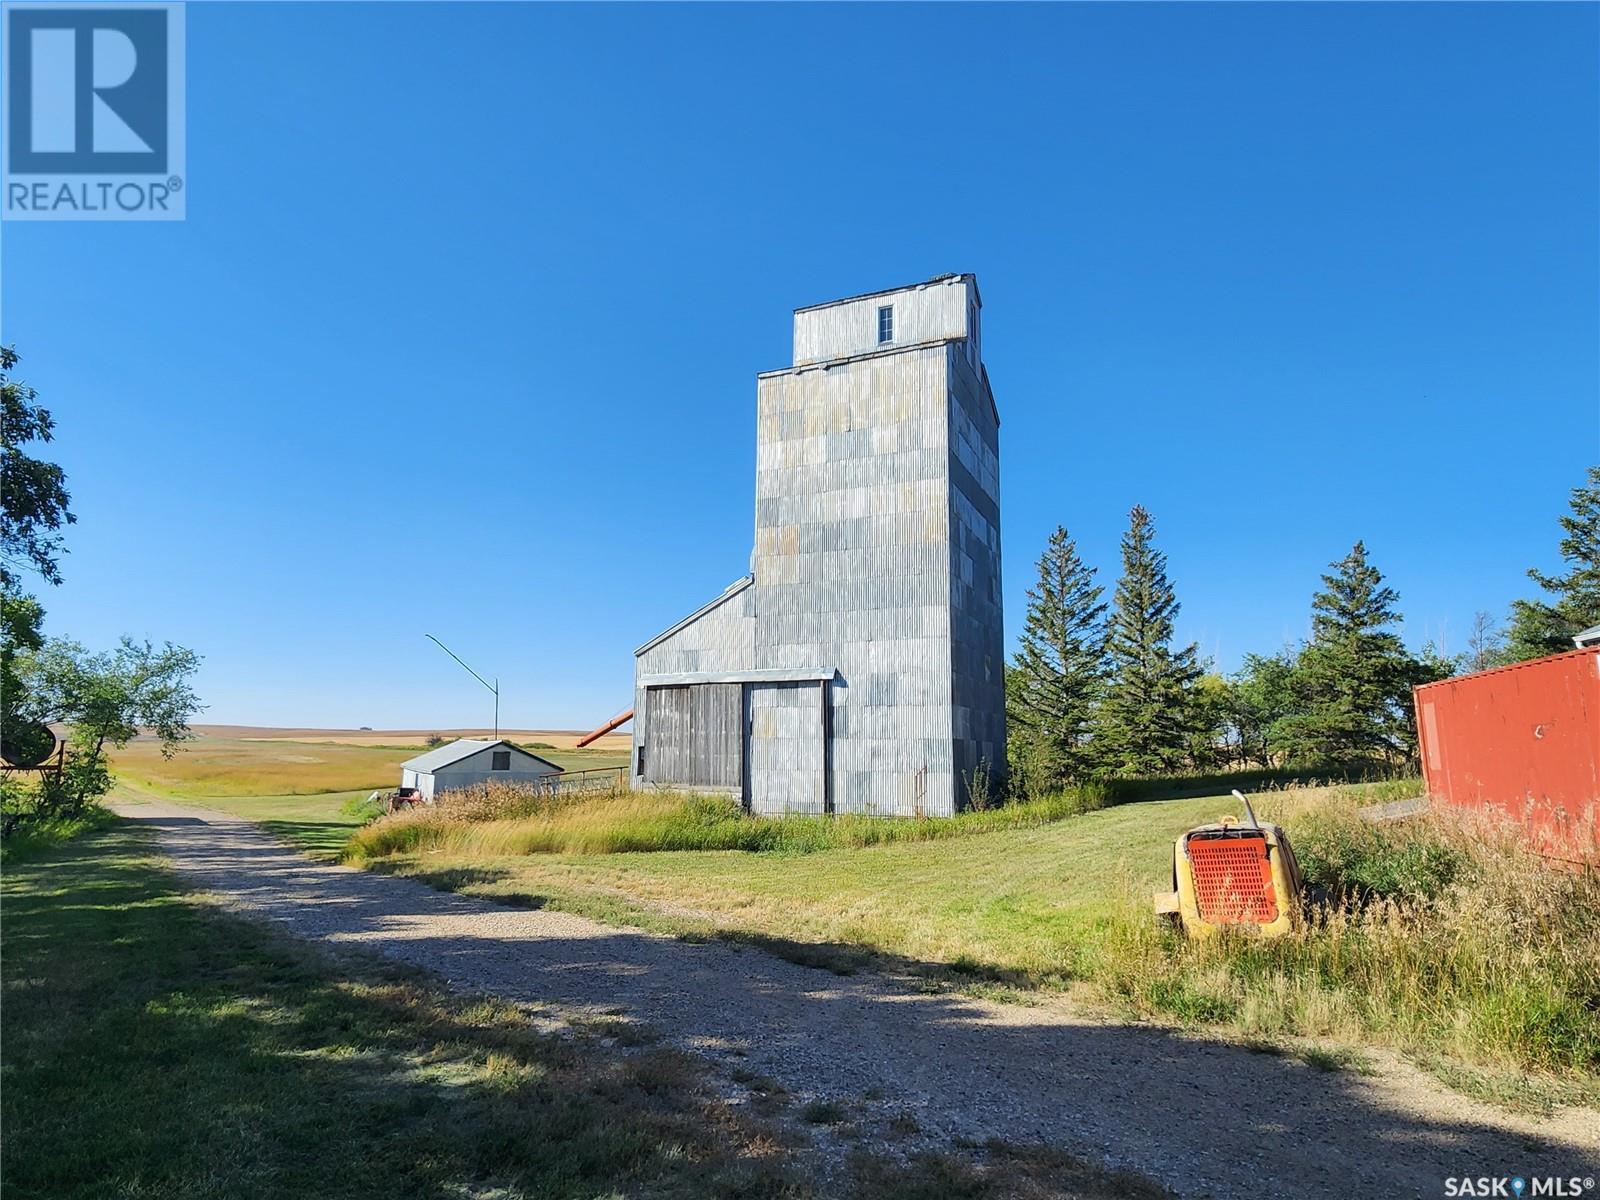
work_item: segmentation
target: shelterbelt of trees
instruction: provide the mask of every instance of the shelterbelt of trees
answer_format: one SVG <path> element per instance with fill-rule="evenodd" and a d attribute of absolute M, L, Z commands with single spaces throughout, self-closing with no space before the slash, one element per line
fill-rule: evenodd
<path fill-rule="evenodd" d="M 1174 645 L 1174 622 L 1180 607 L 1148 511 L 1135 506 L 1121 544 L 1122 571 L 1109 602 L 1066 528 L 1057 527 L 1039 559 L 1018 651 L 1005 671 L 1012 787 L 1034 793 L 1097 777 L 1145 777 L 1233 770 L 1286 768 L 1305 771 L 1402 770 L 1416 762 L 1412 687 L 1446 677 L 1571 649 L 1573 634 L 1600 623 L 1600 465 L 1571 494 L 1570 511 L 1560 517 L 1561 573 L 1527 572 L 1543 596 L 1513 601 L 1505 630 L 1488 612 L 1477 613 L 1464 654 L 1449 657 L 1430 646 L 1411 652 L 1399 636 L 1399 599 L 1359 541 L 1325 573 L 1311 603 L 1311 636 L 1302 644 L 1273 653 L 1247 655 L 1240 670 L 1226 677 L 1210 671 L 1195 645 Z"/>

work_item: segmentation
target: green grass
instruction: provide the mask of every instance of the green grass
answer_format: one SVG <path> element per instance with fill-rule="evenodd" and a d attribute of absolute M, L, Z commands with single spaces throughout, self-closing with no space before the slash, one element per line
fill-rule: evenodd
<path fill-rule="evenodd" d="M 614 1193 L 802 1195 L 768 1134 L 742 1121 L 711 1096 L 693 1064 L 674 1052 L 650 1049 L 624 1057 L 600 1054 L 573 1040 L 533 1033 L 510 1006 L 455 996 L 391 969 L 339 970 L 257 926 L 200 905 L 154 863 L 138 837 L 122 828 L 86 838 L 6 874 L 5 898 L 4 1172 L 8 1196 L 325 1197 L 469 1194 L 588 1196 Z"/>
<path fill-rule="evenodd" d="M 788 817 L 781 820 L 751 817 L 729 798 L 623 788 L 605 793 L 547 797 L 518 787 L 490 785 L 486 788 L 442 794 L 436 804 L 390 817 L 361 830 L 350 842 L 349 857 L 355 860 L 422 851 L 488 856 L 545 853 L 604 854 L 608 853 L 729 850 L 785 854 L 812 854 L 828 850 L 936 841 L 1045 826 L 1104 805 L 1104 789 L 1088 787 L 1021 803 L 946 817 L 890 819 L 857 815 Z"/>
<path fill-rule="evenodd" d="M 515 819 L 466 822 L 444 809 L 379 823 L 357 834 L 350 853 L 380 868 L 505 902 L 548 906 L 688 937 L 721 937 L 750 942 L 797 962 L 845 973 L 876 963 L 929 981 L 1009 998 L 1040 989 L 1076 991 L 1134 1015 L 1229 1029 L 1244 1037 L 1381 1045 L 1489 1068 L 1549 1072 L 1553 1086 L 1590 1088 L 1600 1064 L 1600 881 L 1549 871 L 1512 843 L 1480 838 L 1432 819 L 1373 827 L 1356 817 L 1356 807 L 1416 793 L 1416 780 L 1323 789 L 1287 789 L 1258 796 L 1259 813 L 1288 824 L 1312 882 L 1342 901 L 1297 935 L 1276 941 L 1236 938 L 1194 944 L 1157 926 L 1150 893 L 1170 886 L 1172 841 L 1183 830 L 1236 810 L 1227 797 L 1146 801 L 1072 815 L 1022 808 L 935 821 L 752 820 L 724 807 L 662 795 L 614 797 Z M 744 849 L 660 850 L 682 844 Z M 1345 1061 L 1329 1050 L 1318 1061 Z"/>
<path fill-rule="evenodd" d="M 1172 841 L 1182 830 L 1236 810 L 1230 796 L 1151 800 L 1098 809 L 1099 791 L 943 819 L 749 818 L 725 801 L 649 792 L 532 802 L 510 795 L 471 798 L 364 826 L 339 797 L 214 800 L 325 856 L 341 851 L 351 861 L 510 904 L 546 906 L 688 938 L 718 937 L 753 944 L 795 962 L 847 974 L 873 965 L 911 974 L 925 983 L 1016 1001 L 1064 989 L 1130 1014 L 1230 1030 L 1245 1038 L 1383 1045 L 1482 1072 L 1535 1071 L 1551 1076 L 1534 1091 L 1596 1093 L 1600 1054 L 1600 880 L 1548 872 L 1513 844 L 1469 836 L 1428 819 L 1373 827 L 1356 819 L 1355 808 L 1416 794 L 1415 779 L 1319 789 L 1289 788 L 1257 795 L 1258 812 L 1288 825 L 1309 881 L 1334 904 L 1299 935 L 1271 943 L 1238 938 L 1192 945 L 1154 923 L 1149 896 L 1170 885 Z"/>
<path fill-rule="evenodd" d="M 0 842 L 0 862 L 9 866 L 25 861 L 95 829 L 103 828 L 115 822 L 115 816 L 102 807 L 93 806 L 75 817 L 61 817 L 21 823 L 10 837 Z"/>
<path fill-rule="evenodd" d="M 1517 1071 L 1530 1078 L 1530 1094 L 1600 1096 L 1600 876 L 1554 869 L 1507 831 L 1447 812 L 1375 826 L 1362 821 L 1355 792 L 1336 791 L 1283 796 L 1284 818 L 1310 884 L 1324 899 L 1311 905 L 1303 929 L 1279 940 L 1228 936 L 1194 943 L 1138 919 L 1131 909 L 1107 928 L 1097 978 L 1103 989 L 1138 1011 L 1170 1012 L 1189 1020 L 1218 1022 L 1257 1036 L 1296 1036 L 1382 1044 L 1413 1054 L 1426 1066 L 1447 1061 L 1487 1078 Z M 1436 1070 L 1453 1087 L 1458 1079 Z"/>
<path fill-rule="evenodd" d="M 1233 810 L 1233 803 L 1212 797 L 1125 805 L 1052 822 L 987 833 L 910 841 L 919 824 L 950 831 L 959 823 L 878 820 L 864 826 L 906 839 L 878 845 L 817 850 L 805 854 L 734 851 L 670 851 L 581 855 L 477 853 L 468 839 L 462 850 L 432 846 L 371 861 L 385 870 L 425 875 L 438 885 L 510 902 L 553 904 L 598 917 L 698 936 L 720 931 L 789 940 L 833 961 L 854 948 L 855 967 L 872 954 L 963 969 L 972 978 L 1060 986 L 1085 975 L 1094 933 L 1116 917 L 1126 887 L 1147 893 L 1167 881 L 1173 839 L 1185 828 Z M 792 822 L 742 819 L 756 834 L 782 830 Z"/>
<path fill-rule="evenodd" d="M 377 813 L 377 808 L 366 803 L 372 789 L 303 795 L 265 796 L 217 796 L 201 798 L 172 797 L 120 779 L 112 797 L 121 801 L 170 799 L 236 815 L 260 824 L 266 831 L 318 858 L 331 859 L 341 856 L 351 836 Z"/>
<path fill-rule="evenodd" d="M 574 1021 L 571 1037 L 533 1031 L 517 1008 L 489 998 L 460 995 L 391 964 L 318 955 L 259 925 L 209 907 L 162 867 L 141 835 L 120 823 L 41 852 L 5 872 L 1 983 L 6 1023 L 0 1058 L 0 1166 L 8 1198 L 70 1200 L 109 1197 L 389 1200 L 396 1196 L 595 1197 L 811 1197 L 815 1170 L 799 1156 L 804 1120 L 781 1090 L 751 1083 L 774 1121 L 741 1113 L 723 1100 L 704 1063 L 654 1043 L 650 1031 L 616 1020 Z M 996 1146 L 979 1159 L 924 1155 L 907 1164 L 857 1154 L 843 1190 L 861 1200 L 905 1200 L 924 1195 L 1110 1197 L 1161 1194 L 1141 1179 L 1100 1172 L 1074 1159 Z"/>

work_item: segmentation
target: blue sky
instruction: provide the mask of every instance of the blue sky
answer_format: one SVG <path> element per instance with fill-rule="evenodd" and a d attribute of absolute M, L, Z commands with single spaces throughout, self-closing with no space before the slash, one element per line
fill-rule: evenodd
<path fill-rule="evenodd" d="M 584 727 L 630 702 L 631 650 L 745 572 L 752 538 L 755 372 L 788 364 L 793 307 L 954 271 L 977 272 L 985 301 L 984 351 L 1000 409 L 1006 620 L 1014 637 L 1038 550 L 1063 522 L 1110 585 L 1128 507 L 1151 508 L 1183 607 L 1178 629 L 1225 667 L 1304 635 L 1318 574 L 1360 536 L 1401 595 L 1408 639 L 1460 647 L 1472 614 L 1528 593 L 1527 566 L 1555 566 L 1556 518 L 1586 465 L 1600 460 L 1597 19 L 1595 6 L 520 7 L 190 5 L 188 12 L 188 221 L 7 225 L 3 232 L 3 336 L 54 414 L 77 513 L 64 585 L 45 596 L 48 630 L 102 646 L 128 631 L 201 650 L 207 721 L 440 727 L 488 721 L 488 697 L 422 636 L 434 632 L 503 686 L 505 725 Z"/>

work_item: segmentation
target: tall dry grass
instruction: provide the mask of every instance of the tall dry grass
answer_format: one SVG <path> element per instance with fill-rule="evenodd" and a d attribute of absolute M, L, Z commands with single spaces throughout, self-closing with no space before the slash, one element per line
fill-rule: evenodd
<path fill-rule="evenodd" d="M 1069 940 L 1050 960 L 1071 964 L 1064 977 L 1091 982 L 1134 1012 L 1227 1026 L 1256 1037 L 1305 1036 L 1374 1043 L 1492 1066 L 1600 1074 L 1600 877 L 1551 868 L 1503 829 L 1436 814 L 1374 826 L 1359 817 L 1360 807 L 1416 794 L 1415 780 L 1388 784 L 1284 790 L 1258 796 L 1257 811 L 1287 827 L 1312 894 L 1303 929 L 1280 940 L 1228 937 L 1193 943 L 1155 923 L 1150 906 L 1150 877 L 1103 877 L 1104 863 L 1083 855 L 1079 869 L 1044 847 L 1038 869 L 1055 877 L 1102 878 L 1111 902 L 1096 902 L 1093 920 L 1059 927 Z M 497 785 L 447 796 L 432 808 L 380 819 L 355 834 L 346 856 L 358 860 L 439 850 L 454 861 L 550 853 L 589 855 L 668 850 L 727 850 L 794 854 L 949 838 L 1039 826 L 1102 806 L 1106 796 L 1091 789 L 949 818 L 887 820 L 867 817 L 760 819 L 717 797 L 629 790 L 552 797 Z M 851 923 L 848 939 L 866 950 L 903 953 L 903 921 L 876 924 L 865 914 Z M 876 860 L 833 860 L 827 870 L 871 874 Z M 761 930 L 760 918 L 743 911 L 728 927 Z M 1038 941 L 1037 923 L 1017 926 L 1016 939 Z M 783 904 L 817 903 L 785 888 Z M 1052 888 L 1009 877 L 1006 888 Z"/>
<path fill-rule="evenodd" d="M 1312 895 L 1302 930 L 1277 940 L 1230 937 L 1195 943 L 1151 924 L 1147 897 L 1130 895 L 1098 950 L 1095 974 L 1110 992 L 1144 1011 L 1236 1026 L 1253 1034 L 1289 1034 L 1371 1040 L 1498 1066 L 1592 1073 L 1600 1071 L 1600 875 L 1559 869 L 1540 859 L 1504 828 L 1444 812 L 1374 826 L 1357 815 L 1371 795 L 1325 788 L 1273 798 L 1264 806 L 1289 832 Z"/>
<path fill-rule="evenodd" d="M 357 832 L 346 854 L 354 861 L 434 849 L 469 856 L 512 856 L 539 853 L 590 854 L 694 850 L 800 853 L 910 841 L 925 841 L 1041 825 L 1104 806 L 1105 789 L 1089 785 L 1031 801 L 946 817 L 887 819 L 854 815 L 830 817 L 794 816 L 779 820 L 748 816 L 734 801 L 715 796 L 624 788 L 553 796 L 513 785 L 494 783 L 468 790 L 443 793 L 434 805 L 383 818 Z"/>

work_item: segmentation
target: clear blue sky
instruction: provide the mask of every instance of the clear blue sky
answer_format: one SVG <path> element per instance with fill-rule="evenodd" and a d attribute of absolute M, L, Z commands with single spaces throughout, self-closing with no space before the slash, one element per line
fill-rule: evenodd
<path fill-rule="evenodd" d="M 45 594 L 48 630 L 102 646 L 124 632 L 180 641 L 203 652 L 207 721 L 442 727 L 488 721 L 487 696 L 422 637 L 432 631 L 504 684 L 506 725 L 583 727 L 630 703 L 631 650 L 746 571 L 752 533 L 755 373 L 789 363 L 791 308 L 951 271 L 977 272 L 986 304 L 984 350 L 1001 411 L 1006 624 L 1016 634 L 1035 557 L 1051 527 L 1065 523 L 1110 584 L 1128 507 L 1151 508 L 1183 607 L 1178 629 L 1225 667 L 1303 635 L 1318 574 L 1360 536 L 1401 594 L 1408 639 L 1460 646 L 1471 615 L 1528 593 L 1527 566 L 1555 566 L 1556 516 L 1600 446 L 1597 337 L 1597 10 L 1596 6 L 462 7 L 191 4 L 188 11 L 188 215 L 186 223 L 10 224 L 3 230 L 3 333 L 56 417 L 77 513 L 64 585 Z"/>

